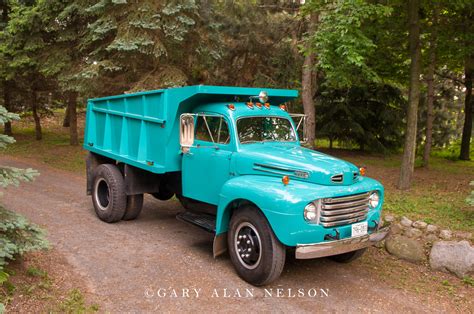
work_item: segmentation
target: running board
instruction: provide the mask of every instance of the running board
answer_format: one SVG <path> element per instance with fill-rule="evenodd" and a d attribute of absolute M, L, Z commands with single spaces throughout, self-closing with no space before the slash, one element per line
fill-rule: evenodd
<path fill-rule="evenodd" d="M 201 228 L 211 233 L 215 233 L 215 231 L 216 217 L 211 215 L 205 214 L 199 214 L 191 212 L 185 211 L 187 212 L 182 212 L 177 214 L 176 217 L 178 220 L 186 222 Z"/>

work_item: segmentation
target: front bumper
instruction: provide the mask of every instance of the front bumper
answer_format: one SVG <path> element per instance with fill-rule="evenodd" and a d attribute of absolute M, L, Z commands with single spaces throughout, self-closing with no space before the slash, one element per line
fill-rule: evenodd
<path fill-rule="evenodd" d="M 298 259 L 308 259 L 317 258 L 341 254 L 357 250 L 371 246 L 385 239 L 389 232 L 389 228 L 387 227 L 369 234 L 359 237 L 319 243 L 311 244 L 301 244 L 296 246 L 296 250 L 295 257 Z"/>

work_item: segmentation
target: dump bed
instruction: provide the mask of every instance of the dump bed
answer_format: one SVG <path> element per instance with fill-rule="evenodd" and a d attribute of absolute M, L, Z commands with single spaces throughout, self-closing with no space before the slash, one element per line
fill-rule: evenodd
<path fill-rule="evenodd" d="M 271 105 L 277 105 L 297 97 L 297 91 L 291 90 L 231 87 L 198 85 L 178 88 L 174 88 L 99 98 L 88 100 L 84 141 L 84 148 L 92 152 L 156 173 L 163 173 L 181 170 L 181 159 L 179 141 L 179 117 L 182 113 L 191 112 L 195 106 L 215 102 L 233 102 L 240 98 L 244 101 L 248 100 L 248 97 L 258 95 L 260 91 L 265 90 L 268 94 Z"/>

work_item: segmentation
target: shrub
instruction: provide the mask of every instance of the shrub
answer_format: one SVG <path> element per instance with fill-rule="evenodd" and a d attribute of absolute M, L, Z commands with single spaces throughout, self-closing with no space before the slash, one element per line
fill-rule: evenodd
<path fill-rule="evenodd" d="M 18 214 L 8 210 L 0 206 L 0 272 L 8 262 L 8 260 L 13 260 L 18 255 L 22 255 L 27 252 L 44 249 L 48 247 L 48 243 L 45 237 L 45 233 L 42 229 L 26 220 L 26 218 Z"/>

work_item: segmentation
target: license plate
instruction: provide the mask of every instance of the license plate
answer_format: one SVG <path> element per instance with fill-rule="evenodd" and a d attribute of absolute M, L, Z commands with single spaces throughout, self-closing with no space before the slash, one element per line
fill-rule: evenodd
<path fill-rule="evenodd" d="M 362 222 L 360 223 L 356 223 L 352 225 L 351 236 L 352 237 L 357 237 L 362 236 L 367 234 L 368 227 L 368 223 L 366 222 Z"/>

